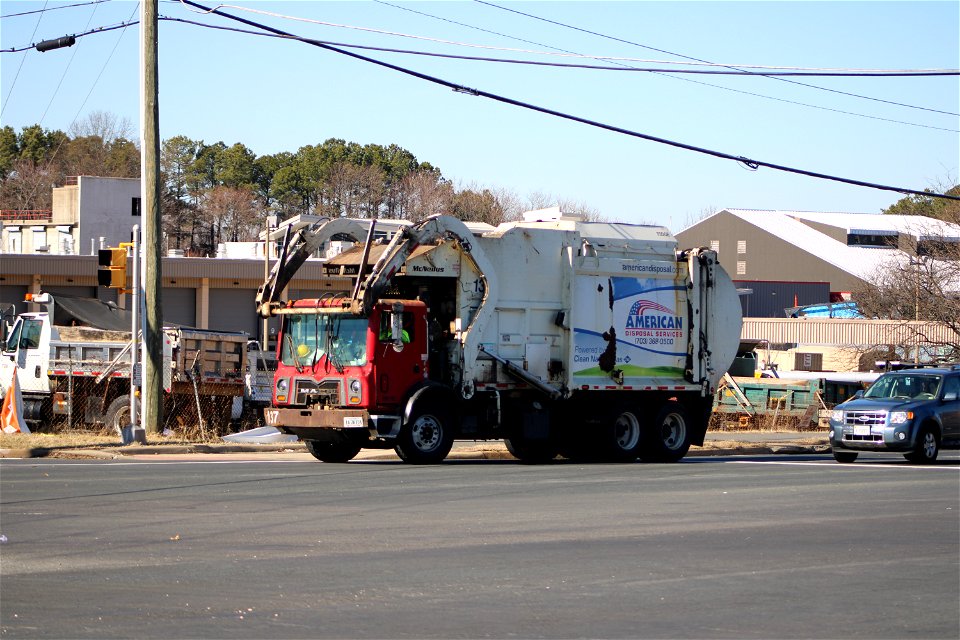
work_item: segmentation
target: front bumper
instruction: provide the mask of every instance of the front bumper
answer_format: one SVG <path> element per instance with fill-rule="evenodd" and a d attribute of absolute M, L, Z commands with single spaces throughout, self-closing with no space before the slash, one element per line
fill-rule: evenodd
<path fill-rule="evenodd" d="M 910 451 L 913 447 L 911 435 L 913 426 L 910 422 L 894 425 L 873 425 L 866 428 L 860 428 L 831 421 L 829 439 L 831 446 L 835 449 L 843 449 L 859 451 Z"/>
<path fill-rule="evenodd" d="M 326 442 L 334 442 L 346 440 L 367 440 L 373 442 L 392 440 L 399 434 L 401 420 L 400 416 L 383 414 L 373 414 L 361 409 L 342 409 L 332 408 L 322 409 L 270 407 L 264 410 L 265 423 L 285 433 L 296 435 L 304 440 L 314 440 Z"/>

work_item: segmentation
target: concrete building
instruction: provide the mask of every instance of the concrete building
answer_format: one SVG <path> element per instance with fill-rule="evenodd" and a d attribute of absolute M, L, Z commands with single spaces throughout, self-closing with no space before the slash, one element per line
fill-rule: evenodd
<path fill-rule="evenodd" d="M 111 246 L 130 241 L 132 225 L 140 225 L 140 179 L 79 176 L 69 178 L 64 186 L 53 188 L 52 211 L 25 211 L 5 210 L 0 213 L 0 254 L 94 255 L 100 246 Z"/>

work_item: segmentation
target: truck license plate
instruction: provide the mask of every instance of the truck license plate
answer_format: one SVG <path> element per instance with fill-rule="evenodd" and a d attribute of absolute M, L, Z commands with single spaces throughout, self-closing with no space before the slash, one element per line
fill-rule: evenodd
<path fill-rule="evenodd" d="M 344 417 L 343 422 L 344 428 L 361 428 L 365 425 L 362 417 Z"/>
<path fill-rule="evenodd" d="M 855 425 L 854 428 L 854 435 L 861 436 L 867 436 L 871 435 L 871 427 L 868 425 Z"/>

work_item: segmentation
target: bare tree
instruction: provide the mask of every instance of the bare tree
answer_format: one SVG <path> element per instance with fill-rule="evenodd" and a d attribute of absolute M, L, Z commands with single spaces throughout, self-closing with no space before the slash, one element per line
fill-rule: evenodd
<path fill-rule="evenodd" d="M 406 175 L 402 180 L 402 186 L 397 198 L 397 216 L 402 219 L 412 220 L 416 221 L 431 215 L 450 212 L 453 192 L 452 185 L 441 177 L 438 172 L 430 171 L 419 171 Z"/>
<path fill-rule="evenodd" d="M 37 163 L 28 158 L 22 158 L 14 161 L 6 180 L 0 181 L 0 208 L 21 210 L 40 209 L 52 209 L 52 189 L 63 178 L 58 163 Z"/>
<path fill-rule="evenodd" d="M 76 121 L 71 125 L 69 133 L 74 138 L 98 137 L 105 146 L 110 144 L 119 139 L 134 140 L 135 130 L 129 118 L 119 118 L 116 114 L 98 110 L 90 112 L 85 118 Z"/>
<path fill-rule="evenodd" d="M 256 240 L 260 227 L 260 221 L 258 217 L 259 208 L 256 202 L 256 196 L 252 189 L 245 187 L 234 187 L 216 186 L 208 192 L 204 202 L 204 207 L 217 229 L 216 242 L 228 241 L 235 242 Z"/>
<path fill-rule="evenodd" d="M 901 234 L 900 251 L 877 270 L 873 276 L 852 294 L 865 317 L 899 320 L 903 321 L 903 334 L 909 337 L 894 347 L 903 358 L 915 357 L 925 361 L 942 362 L 956 361 L 960 356 L 960 224 L 934 223 L 926 218 L 925 230 L 921 230 L 919 220 L 916 230 L 910 234 Z M 931 322 L 947 329 L 946 338 L 936 334 L 926 325 L 917 321 Z"/>

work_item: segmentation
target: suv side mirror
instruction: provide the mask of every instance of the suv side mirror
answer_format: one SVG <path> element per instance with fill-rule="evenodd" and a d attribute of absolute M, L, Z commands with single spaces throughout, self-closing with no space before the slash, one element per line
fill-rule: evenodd
<path fill-rule="evenodd" d="M 956 391 L 950 391 L 945 393 L 942 399 L 945 402 L 950 402 L 958 400 L 958 395 Z"/>
<path fill-rule="evenodd" d="M 857 390 L 853 396 L 852 399 L 858 399 L 864 396 L 864 390 L 860 389 L 862 390 Z"/>

